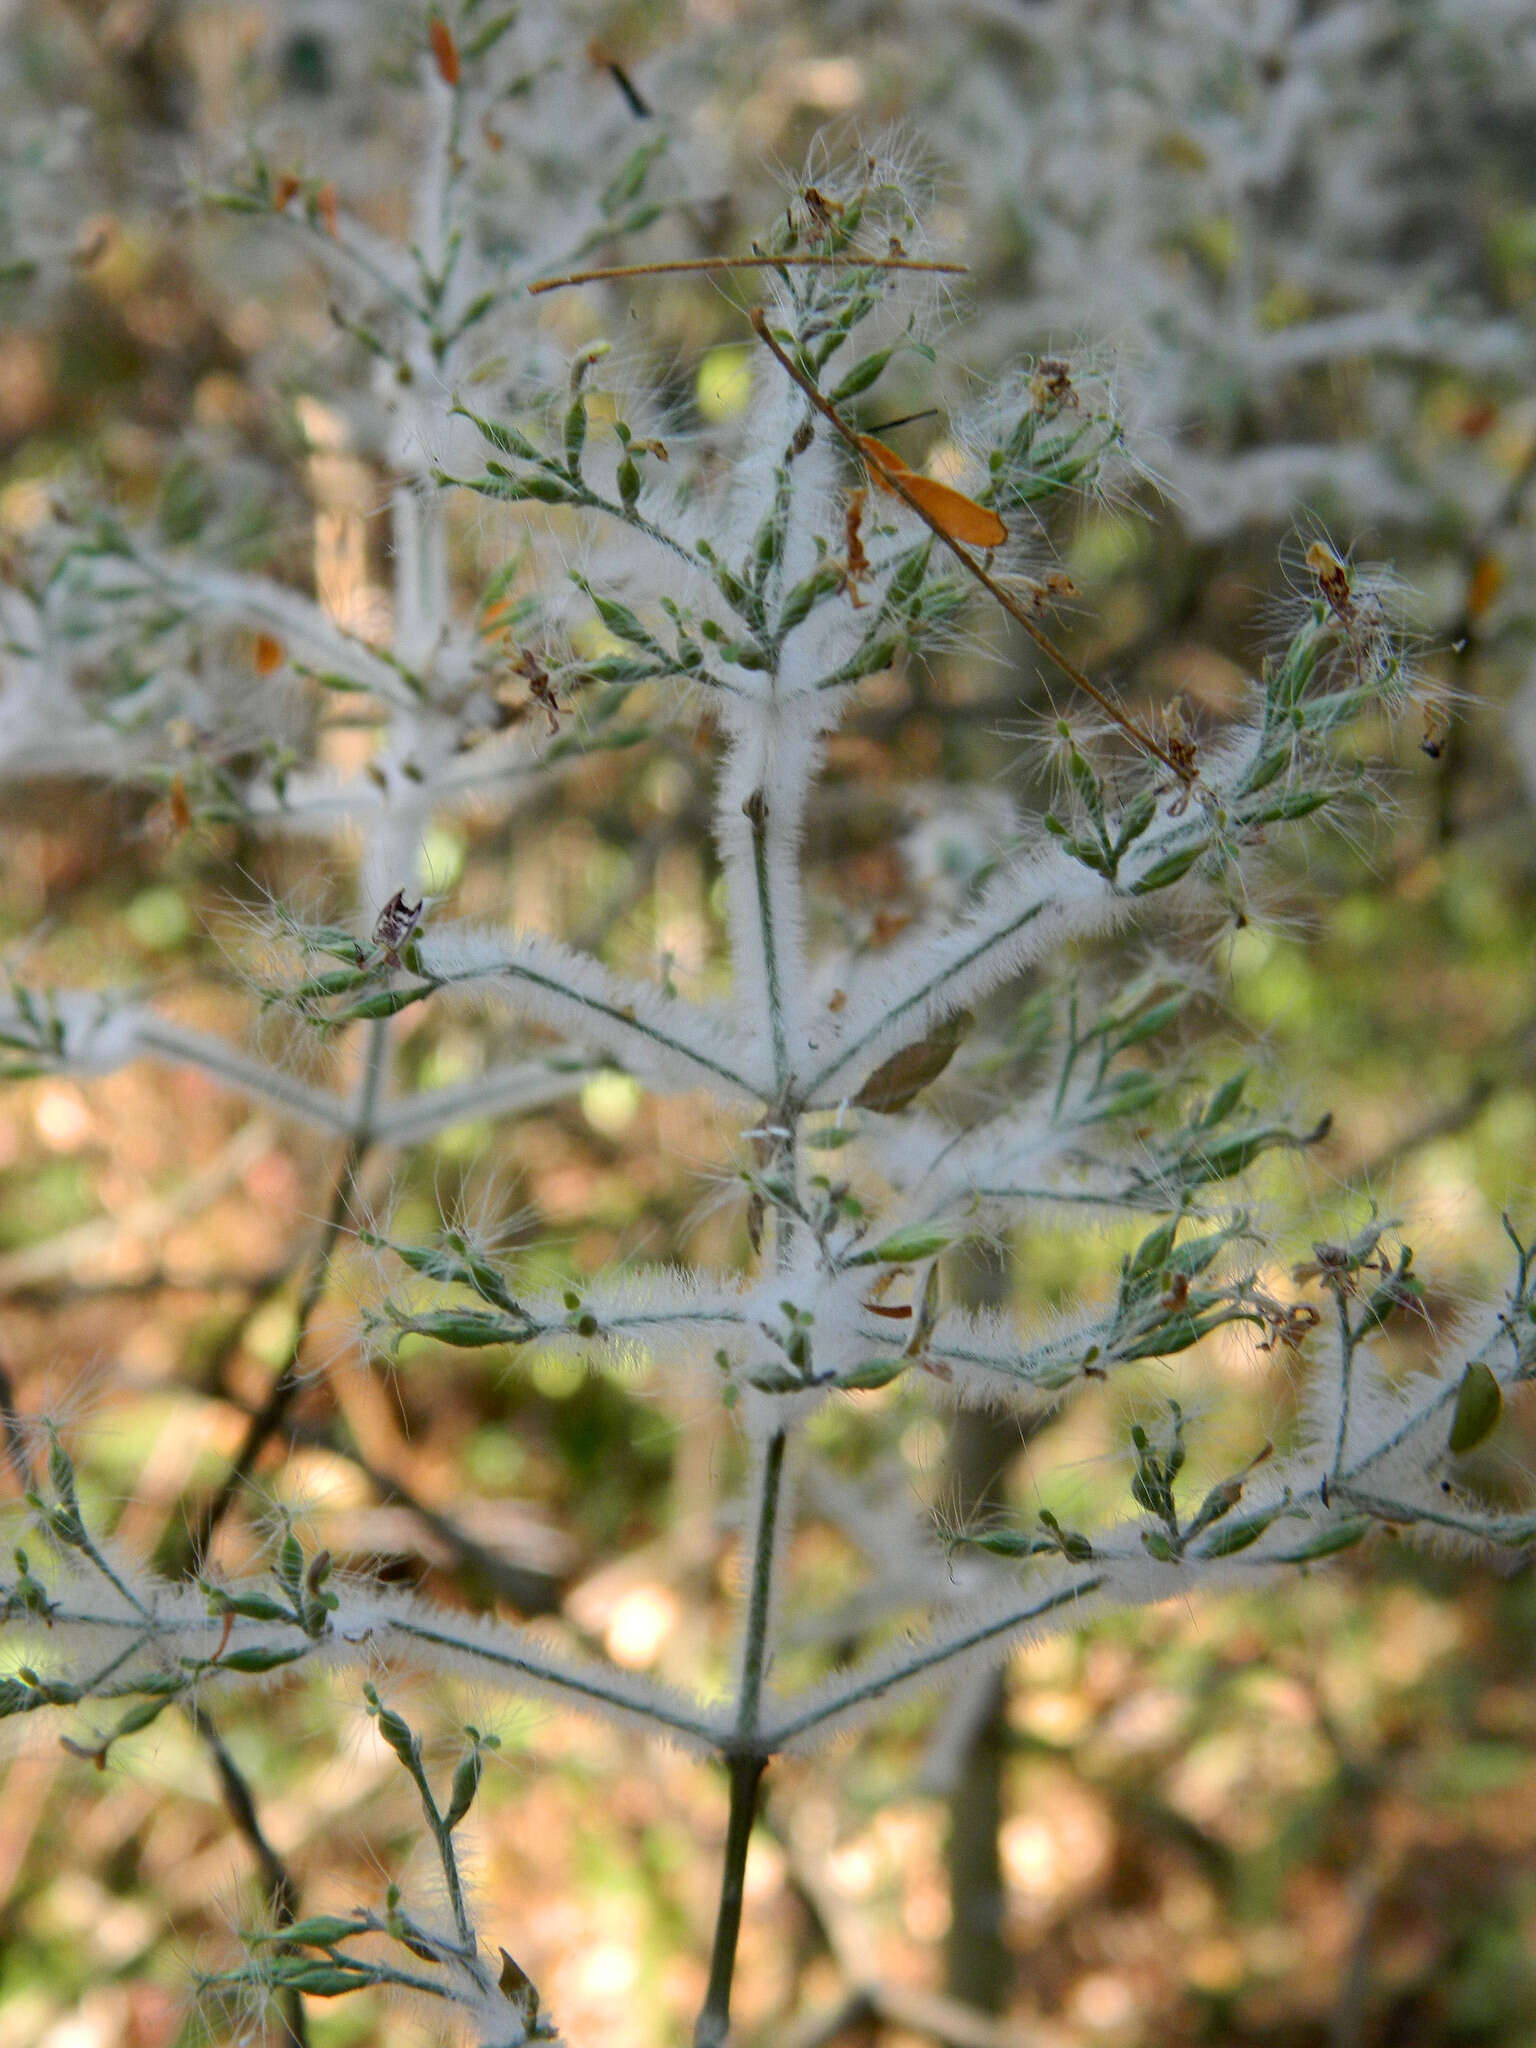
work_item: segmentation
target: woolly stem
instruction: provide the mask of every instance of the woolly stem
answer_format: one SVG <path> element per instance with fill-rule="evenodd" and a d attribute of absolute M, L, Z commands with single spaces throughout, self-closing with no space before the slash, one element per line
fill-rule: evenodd
<path fill-rule="evenodd" d="M 1054 1591 L 1039 1600 L 998 1617 L 992 1617 L 954 1637 L 918 1649 L 908 1661 L 895 1668 L 884 1667 L 874 1674 L 853 1677 L 845 1687 L 812 1707 L 787 1716 L 765 1732 L 765 1741 L 776 1752 L 856 1708 L 916 1678 L 925 1678 L 970 1651 L 1028 1625 L 1061 1608 L 1087 1599 L 1107 1582 L 1103 1573 Z"/>
<path fill-rule="evenodd" d="M 1340 1285 L 1335 1291 L 1340 1337 L 1340 1388 L 1339 1411 L 1333 1456 L 1329 1472 L 1329 1482 L 1337 1482 L 1342 1473 L 1349 1427 L 1352 1390 L 1352 1373 L 1355 1345 L 1355 1335 L 1350 1324 L 1347 1294 Z"/>
<path fill-rule="evenodd" d="M 760 790 L 749 801 L 748 817 L 751 828 L 753 872 L 769 1005 L 769 1016 L 775 1071 L 776 1093 L 782 1096 L 789 1077 L 789 1057 L 785 1027 L 783 992 L 768 867 L 766 798 Z"/>

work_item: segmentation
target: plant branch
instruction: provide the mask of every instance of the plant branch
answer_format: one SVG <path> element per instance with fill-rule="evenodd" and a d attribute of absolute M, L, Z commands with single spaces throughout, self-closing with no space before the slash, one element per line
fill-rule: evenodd
<path fill-rule="evenodd" d="M 596 282 L 674 274 L 797 268 L 880 269 L 948 275 L 968 275 L 969 265 L 891 255 L 882 257 L 847 254 L 828 255 L 776 256 L 755 254 L 748 256 L 684 258 L 629 265 L 599 267 L 534 281 L 526 288 L 533 295 Z"/>
<path fill-rule="evenodd" d="M 299 1892 L 295 1880 L 265 1835 L 250 1787 L 229 1751 L 211 1717 L 194 1697 L 184 1701 L 186 1715 L 211 1756 L 225 1806 L 236 1828 L 252 1848 L 278 1927 L 292 1924 L 299 1911 Z M 298 2048 L 308 2048 L 309 2034 L 302 1993 L 296 1989 L 283 1990 L 280 2007 L 288 2038 Z"/>
<path fill-rule="evenodd" d="M 1039 649 L 1077 687 L 1086 693 L 1138 749 L 1161 762 L 1186 789 L 1196 780 L 1192 766 L 1180 762 L 1075 664 L 1010 592 L 993 577 L 980 561 L 926 508 L 904 482 L 898 470 L 881 467 L 880 478 L 936 536 L 971 577 L 1021 626 Z M 795 363 L 773 335 L 763 308 L 754 308 L 748 316 L 753 329 L 792 380 L 856 455 L 867 463 L 868 458 L 858 433 L 846 424 L 812 379 Z"/>

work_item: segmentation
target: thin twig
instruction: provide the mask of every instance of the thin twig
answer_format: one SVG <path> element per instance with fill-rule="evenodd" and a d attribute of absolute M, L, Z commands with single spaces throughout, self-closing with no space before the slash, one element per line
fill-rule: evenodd
<path fill-rule="evenodd" d="M 387 1045 L 386 1020 L 376 1020 L 371 1027 L 355 1125 L 336 1179 L 331 1200 L 296 1306 L 294 1332 L 285 1361 L 260 1407 L 250 1418 L 243 1438 L 216 1493 L 181 1524 L 174 1518 L 163 1531 L 156 1557 L 157 1569 L 166 1577 L 180 1577 L 200 1568 L 216 1531 L 254 1471 L 262 1451 L 280 1429 L 304 1382 L 302 1356 L 311 1320 L 322 1299 L 329 1277 L 331 1255 L 345 1225 L 361 1168 L 373 1142 L 372 1127 Z"/>
<path fill-rule="evenodd" d="M 27 1433 L 16 1402 L 14 1384 L 7 1367 L 0 1361 L 0 1431 L 3 1435 L 5 1454 L 24 1492 L 32 1486 L 33 1479 Z"/>
<path fill-rule="evenodd" d="M 772 256 L 755 254 L 750 256 L 682 258 L 630 265 L 600 267 L 535 281 L 527 287 L 531 296 L 595 282 L 661 275 L 775 268 L 826 268 L 885 269 L 951 275 L 969 274 L 969 265 L 897 256 L 833 255 Z"/>
<path fill-rule="evenodd" d="M 451 1517 L 425 1502 L 398 1476 L 375 1463 L 360 1450 L 345 1430 L 289 1420 L 284 1433 L 289 1444 L 319 1446 L 345 1459 L 366 1478 L 385 1504 L 402 1508 L 450 1553 L 455 1569 L 468 1574 L 496 1598 L 528 1617 L 559 1613 L 564 1585 L 570 1573 L 517 1561 L 468 1535 Z M 425 1549 L 419 1553 L 430 1566 L 440 1561 Z M 248 1417 L 255 1411 L 245 1408 Z"/>
<path fill-rule="evenodd" d="M 207 1711 L 192 1699 L 184 1704 L 190 1722 L 210 1753 L 226 1808 L 236 1828 L 252 1848 L 278 1926 L 291 1925 L 297 1916 L 300 1902 L 297 1884 L 262 1829 L 253 1794 Z M 294 2048 L 308 2048 L 309 2037 L 302 1993 L 293 1989 L 282 1994 L 281 2007 L 285 2029 Z"/>
<path fill-rule="evenodd" d="M 909 490 L 898 471 L 881 468 L 879 481 L 902 499 L 965 569 L 1026 632 L 1036 645 L 1072 683 L 1086 693 L 1137 747 L 1163 764 L 1187 788 L 1197 780 L 1193 767 L 1180 762 L 1124 711 L 1073 662 L 1018 602 Z M 868 461 L 860 438 L 773 336 L 763 308 L 754 308 L 748 316 L 753 329 L 792 380 L 861 460 Z"/>
<path fill-rule="evenodd" d="M 1460 553 L 1464 595 L 1456 617 L 1445 636 L 1445 642 L 1459 658 L 1459 674 L 1469 676 L 1485 638 L 1481 628 L 1481 613 L 1474 601 L 1478 574 L 1505 529 L 1517 519 L 1524 494 L 1536 479 L 1536 435 L 1532 437 L 1521 460 L 1497 502 L 1463 543 Z M 1468 756 L 1468 719 L 1451 717 L 1440 747 L 1441 772 L 1436 783 L 1435 839 L 1444 844 L 1455 832 L 1454 797 Z"/>

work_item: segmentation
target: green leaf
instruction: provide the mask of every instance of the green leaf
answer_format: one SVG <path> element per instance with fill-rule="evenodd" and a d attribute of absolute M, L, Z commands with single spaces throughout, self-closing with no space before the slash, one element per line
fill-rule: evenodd
<path fill-rule="evenodd" d="M 443 1817 L 445 1827 L 450 1830 L 456 1827 L 468 1813 L 478 1789 L 484 1766 L 482 1752 L 477 1748 L 461 1760 L 455 1771 L 449 1803 Z"/>
<path fill-rule="evenodd" d="M 1500 1385 L 1490 1368 L 1480 1360 L 1472 1360 L 1466 1366 L 1459 1386 L 1449 1433 L 1449 1450 L 1458 1456 L 1473 1449 L 1491 1434 L 1500 1420 L 1503 1402 Z"/>
<path fill-rule="evenodd" d="M 199 1583 L 207 1598 L 210 1614 L 217 1618 L 229 1615 L 265 1622 L 292 1622 L 292 1611 L 268 1595 L 259 1593 L 237 1594 L 204 1582 Z"/>
<path fill-rule="evenodd" d="M 601 593 L 584 580 L 578 578 L 579 586 L 590 599 L 605 627 L 617 637 L 648 650 L 655 650 L 656 643 L 633 610 L 616 598 Z"/>
<path fill-rule="evenodd" d="M 887 587 L 886 606 L 893 611 L 898 610 L 919 591 L 923 583 L 932 553 L 933 541 L 929 537 L 898 560 Z"/>
<path fill-rule="evenodd" d="M 517 429 L 496 423 L 471 411 L 460 404 L 451 407 L 451 416 L 462 417 L 471 423 L 481 435 L 502 453 L 524 460 L 537 461 L 541 459 L 537 448 Z"/>
<path fill-rule="evenodd" d="M 934 1257 L 947 1248 L 953 1237 L 953 1230 L 934 1224 L 918 1224 L 896 1231 L 881 1241 L 868 1256 L 872 1259 L 893 1264 L 907 1264 Z"/>
<path fill-rule="evenodd" d="M 840 382 L 829 395 L 830 401 L 835 407 L 865 391 L 876 382 L 901 343 L 897 343 L 875 351 L 861 360 Z"/>
<path fill-rule="evenodd" d="M 288 1647 L 275 1645 L 255 1646 L 231 1651 L 217 1660 L 216 1669 L 241 1673 L 262 1673 L 271 1671 L 298 1660 L 307 1654 L 307 1645 Z"/>
<path fill-rule="evenodd" d="M 641 193 L 652 165 L 667 146 L 667 136 L 660 134 L 648 139 L 632 152 L 600 195 L 599 204 L 604 215 L 610 217 Z"/>
<path fill-rule="evenodd" d="M 253 1945 L 268 1944 L 302 1944 L 321 1947 L 329 1947 L 367 1929 L 367 1920 L 360 1917 L 347 1918 L 331 1915 L 315 1915 L 279 1928 L 252 1933 L 245 1938 Z"/>
<path fill-rule="evenodd" d="M 526 1340 L 527 1328 L 512 1323 L 505 1317 L 486 1312 L 465 1309 L 436 1311 L 396 1319 L 403 1334 L 420 1335 L 441 1343 L 460 1348 L 480 1348 L 500 1344 L 513 1344 Z"/>
<path fill-rule="evenodd" d="M 399 1714 L 383 1705 L 373 1687 L 366 1686 L 365 1697 L 370 1715 L 377 1721 L 381 1737 L 403 1763 L 414 1772 L 419 1762 L 419 1747 L 415 1736 L 409 1726 Z"/>
<path fill-rule="evenodd" d="M 281 1987 L 301 1991 L 310 1996 L 329 1997 L 347 1994 L 374 1981 L 374 1971 L 360 1964 L 308 1961 L 284 1962 L 276 1966 L 276 1980 Z"/>
<path fill-rule="evenodd" d="M 780 610 L 777 630 L 780 635 L 786 634 L 802 623 L 819 600 L 838 589 L 842 581 L 842 571 L 837 565 L 825 564 L 787 593 Z"/>
<path fill-rule="evenodd" d="M 1284 1553 L 1270 1553 L 1275 1563 L 1304 1564 L 1330 1556 L 1352 1547 L 1368 1534 L 1372 1526 L 1368 1518 L 1359 1517 L 1332 1523 Z"/>
<path fill-rule="evenodd" d="M 1160 1273 L 1167 1263 L 1181 1218 L 1176 1216 L 1148 1233 L 1127 1260 L 1125 1270 L 1128 1279 Z"/>
<path fill-rule="evenodd" d="M 1201 1120 L 1202 1126 L 1208 1128 L 1219 1124 L 1233 1112 L 1242 1098 L 1249 1077 L 1246 1069 L 1232 1076 L 1218 1088 Z"/>
<path fill-rule="evenodd" d="M 1149 788 L 1138 793 L 1120 814 L 1114 848 L 1117 855 L 1121 854 L 1149 828 L 1156 814 L 1157 806 L 1157 795 L 1155 790 Z"/>
<path fill-rule="evenodd" d="M 978 1549 L 997 1556 L 1008 1557 L 1032 1556 L 1056 1552 L 1060 1547 L 1054 1538 L 1040 1535 L 1032 1531 L 1003 1529 L 966 1534 L 963 1540 L 968 1547 Z"/>
<path fill-rule="evenodd" d="M 1248 822 L 1255 825 L 1272 822 L 1299 820 L 1326 805 L 1336 793 L 1328 788 L 1302 788 L 1287 791 L 1277 799 L 1248 814 Z"/>
<path fill-rule="evenodd" d="M 1150 1005 L 1117 1028 L 1112 1025 L 1106 1034 L 1114 1050 L 1118 1052 L 1156 1036 L 1176 1020 L 1186 1005 L 1187 996 L 1181 993 Z"/>
<path fill-rule="evenodd" d="M 1217 1528 L 1201 1547 L 1200 1554 L 1208 1559 L 1233 1555 L 1251 1546 L 1266 1532 L 1281 1512 L 1282 1507 L 1278 1505 L 1272 1509 L 1235 1521 L 1227 1521 Z"/>
<path fill-rule="evenodd" d="M 909 1368 L 907 1360 L 899 1359 L 865 1361 L 838 1376 L 837 1384 L 845 1390 L 858 1391 L 877 1389 L 890 1384 Z"/>
<path fill-rule="evenodd" d="M 432 993 L 430 984 L 420 984 L 381 990 L 362 997 L 338 1010 L 331 1021 L 337 1023 L 388 1018 L 419 1002 Z"/>
<path fill-rule="evenodd" d="M 516 22 L 518 18 L 518 9 L 508 9 L 485 24 L 472 36 L 466 39 L 461 48 L 461 57 L 467 62 L 471 62 L 487 54 Z"/>
<path fill-rule="evenodd" d="M 1202 840 L 1193 844 L 1166 854 L 1156 861 L 1131 885 L 1133 894 L 1147 894 L 1171 885 L 1186 876 L 1208 850 Z"/>
<path fill-rule="evenodd" d="M 566 412 L 563 434 L 566 467 L 573 477 L 579 477 L 582 457 L 587 436 L 587 409 L 585 399 L 578 393 L 573 399 Z"/>

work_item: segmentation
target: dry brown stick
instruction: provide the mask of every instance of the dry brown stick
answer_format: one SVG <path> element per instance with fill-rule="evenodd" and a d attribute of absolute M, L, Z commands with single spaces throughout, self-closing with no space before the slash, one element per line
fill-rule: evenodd
<path fill-rule="evenodd" d="M 1187 789 L 1197 780 L 1193 767 L 1179 762 L 1084 673 L 962 543 L 958 542 L 905 485 L 898 470 L 882 470 L 880 481 L 908 505 L 962 566 L 1024 630 L 1051 662 L 1080 689 L 1142 750 L 1166 766 Z M 755 332 L 813 406 L 826 418 L 853 452 L 868 462 L 859 434 L 844 421 L 831 404 L 773 336 L 762 308 L 755 308 L 748 317 Z"/>
<path fill-rule="evenodd" d="M 748 256 L 687 258 L 591 269 L 535 281 L 527 287 L 531 296 L 593 282 L 672 274 L 776 268 L 833 268 L 884 269 L 953 275 L 968 275 L 968 265 L 900 256 L 820 255 L 755 255 Z"/>
<path fill-rule="evenodd" d="M 249 1783 L 233 1759 L 208 1711 L 193 1698 L 185 1702 L 185 1713 L 209 1751 L 226 1808 L 237 1829 L 252 1848 L 278 1927 L 291 1925 L 299 1915 L 300 1893 L 292 1876 L 264 1832 Z M 310 2037 L 302 1992 L 289 1988 L 281 1994 L 280 2009 L 288 2041 L 295 2048 L 309 2048 Z"/>

